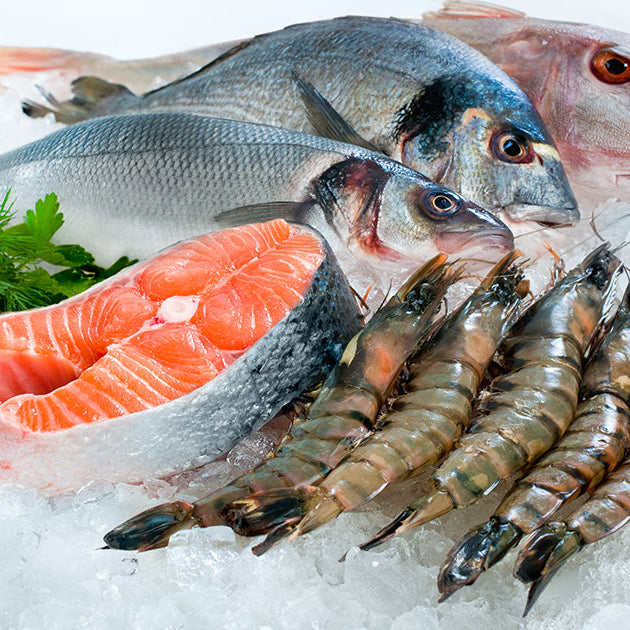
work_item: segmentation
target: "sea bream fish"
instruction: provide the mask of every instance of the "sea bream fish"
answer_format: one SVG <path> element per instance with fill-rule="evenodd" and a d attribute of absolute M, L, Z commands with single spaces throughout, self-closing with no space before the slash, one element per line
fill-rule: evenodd
<path fill-rule="evenodd" d="M 217 458 L 297 396 L 317 385 L 340 358 L 343 347 L 361 326 L 356 301 L 325 240 L 311 228 L 279 220 L 233 228 L 184 241 L 70 299 L 45 308 L 0 315 L 0 483 L 17 483 L 56 490 L 76 489 L 91 481 L 139 481 L 176 472 Z"/>
<path fill-rule="evenodd" d="M 86 76 L 73 81 L 74 99 L 62 104 L 51 96 L 49 106 L 25 103 L 23 110 L 34 117 L 53 111 L 58 121 L 70 122 L 109 114 L 180 111 L 273 125 L 317 134 L 369 147 L 400 161 L 494 212 L 503 208 L 512 220 L 532 219 L 548 223 L 574 223 L 580 216 L 555 146 L 538 114 L 516 83 L 474 49 L 439 31 L 395 19 L 348 17 L 297 25 L 243 42 L 189 76 L 137 97 L 124 87 Z"/>
<path fill-rule="evenodd" d="M 353 279 L 352 265 L 362 263 L 380 278 L 385 291 L 395 273 L 406 273 L 438 252 L 455 253 L 482 251 L 486 260 L 502 256 L 513 244 L 511 231 L 493 215 L 404 165 L 359 147 L 285 129 L 182 113 L 166 113 L 103 117 L 63 128 L 46 137 L 0 156 L 0 199 L 9 189 L 17 211 L 27 209 L 51 190 L 57 193 L 65 219 L 59 238 L 84 245 L 98 259 L 109 263 L 122 255 L 145 257 L 176 241 L 219 228 L 281 217 L 312 225 L 327 238 L 346 273 Z"/>
<path fill-rule="evenodd" d="M 483 3 L 448 1 L 442 10 L 425 14 L 422 23 L 450 34 L 479 50 L 516 80 L 540 113 L 556 144 L 582 209 L 593 206 L 611 197 L 617 197 L 624 201 L 630 201 L 630 61 L 630 34 L 590 25 L 530 18 L 520 11 Z"/>

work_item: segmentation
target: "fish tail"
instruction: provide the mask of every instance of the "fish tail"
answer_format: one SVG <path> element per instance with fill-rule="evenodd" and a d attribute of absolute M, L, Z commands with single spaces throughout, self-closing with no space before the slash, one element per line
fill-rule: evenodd
<path fill-rule="evenodd" d="M 97 57 L 97 55 L 53 48 L 39 48 L 4 46 L 0 46 L 0 75 L 9 75 L 13 73 L 38 72 L 79 67 L 88 59 Z"/>
<path fill-rule="evenodd" d="M 107 547 L 112 549 L 144 551 L 163 547 L 167 545 L 171 536 L 178 531 L 191 528 L 197 523 L 194 513 L 194 505 L 184 501 L 167 503 L 148 509 L 126 521 L 109 532 L 103 537 Z"/>
<path fill-rule="evenodd" d="M 79 122 L 106 113 L 112 104 L 124 97 L 138 98 L 129 89 L 120 84 L 115 84 L 94 76 L 81 76 L 71 83 L 73 96 L 70 100 L 62 102 L 57 100 L 54 96 L 41 88 L 38 89 L 48 104 L 35 103 L 29 100 L 22 101 L 22 110 L 25 114 L 33 118 L 39 118 L 52 112 L 57 122 L 69 124 Z"/>

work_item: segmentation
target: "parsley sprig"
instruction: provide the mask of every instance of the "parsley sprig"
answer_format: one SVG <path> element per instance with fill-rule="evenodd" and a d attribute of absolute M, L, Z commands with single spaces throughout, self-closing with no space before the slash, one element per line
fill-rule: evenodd
<path fill-rule="evenodd" d="M 59 203 L 56 195 L 52 193 L 36 203 L 34 210 L 28 210 L 22 223 L 9 226 L 14 217 L 12 210 L 13 203 L 9 203 L 9 192 L 0 204 L 0 312 L 23 310 L 53 304 L 77 294 L 135 262 L 127 257 L 121 257 L 112 266 L 105 268 L 96 265 L 94 257 L 79 245 L 55 245 L 50 241 L 64 223 L 63 213 L 59 212 Z"/>

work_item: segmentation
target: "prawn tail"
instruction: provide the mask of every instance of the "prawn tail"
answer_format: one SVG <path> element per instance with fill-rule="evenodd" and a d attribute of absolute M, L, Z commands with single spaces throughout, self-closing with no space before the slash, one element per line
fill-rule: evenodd
<path fill-rule="evenodd" d="M 296 524 L 296 520 L 301 520 L 305 513 L 307 504 L 313 490 L 309 487 L 300 487 L 298 488 L 280 488 L 253 493 L 245 497 L 239 498 L 223 506 L 219 512 L 219 516 L 239 535 L 250 536 L 269 534 L 289 522 Z"/>
<path fill-rule="evenodd" d="M 323 492 L 320 488 L 316 490 L 306 504 L 303 517 L 296 528 L 296 535 L 298 536 L 309 532 L 325 524 L 334 519 L 344 511 L 342 504 L 336 499 L 334 495 Z"/>
<path fill-rule="evenodd" d="M 424 524 L 450 511 L 455 508 L 455 504 L 449 493 L 439 490 L 411 504 L 400 513 L 391 523 L 386 526 L 370 540 L 358 547 L 363 550 L 369 550 L 381 544 L 396 535 Z"/>
<path fill-rule="evenodd" d="M 377 533 L 373 538 L 359 546 L 360 550 L 368 551 L 378 546 L 395 536 L 401 529 L 408 518 L 413 515 L 414 511 L 413 507 L 409 506 L 404 510 L 392 521 Z"/>
<path fill-rule="evenodd" d="M 523 616 L 527 615 L 542 592 L 551 579 L 566 560 L 581 548 L 582 542 L 578 533 L 568 528 L 565 523 L 553 522 L 544 525 L 535 531 L 525 540 L 515 564 L 514 573 L 515 577 L 525 583 L 531 583 Z"/>
<path fill-rule="evenodd" d="M 441 594 L 440 603 L 462 587 L 473 584 L 483 572 L 501 560 L 510 549 L 520 540 L 522 533 L 520 529 L 508 522 L 493 517 L 487 522 L 469 531 L 461 542 L 452 548 L 438 575 L 438 589 Z"/>
<path fill-rule="evenodd" d="M 220 514 L 237 533 L 248 536 L 260 534 L 267 534 L 264 541 L 251 549 L 255 555 L 261 555 L 286 538 L 295 538 L 311 531 L 335 518 L 343 511 L 341 504 L 332 496 L 323 493 L 316 487 L 303 487 L 301 488 L 287 488 L 259 493 L 237 501 L 225 507 Z"/>
<path fill-rule="evenodd" d="M 171 536 L 178 531 L 191 528 L 197 523 L 194 513 L 194 505 L 184 501 L 177 501 L 156 506 L 140 513 L 113 529 L 104 536 L 106 547 L 111 549 L 144 551 L 163 547 L 167 545 Z"/>

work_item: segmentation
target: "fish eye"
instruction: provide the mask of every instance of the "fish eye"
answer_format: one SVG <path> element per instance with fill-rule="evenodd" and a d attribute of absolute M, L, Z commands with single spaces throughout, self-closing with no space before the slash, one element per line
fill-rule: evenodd
<path fill-rule="evenodd" d="M 501 131 L 494 135 L 491 141 L 491 147 L 494 154 L 503 161 L 511 163 L 528 163 L 533 161 L 534 153 L 531 143 L 525 136 L 515 131 Z"/>
<path fill-rule="evenodd" d="M 630 59 L 610 49 L 604 49 L 597 52 L 593 57 L 591 61 L 591 69 L 596 78 L 605 83 L 610 84 L 621 84 L 630 81 Z"/>
<path fill-rule="evenodd" d="M 443 192 L 435 192 L 428 195 L 426 199 L 426 202 L 432 215 L 441 218 L 451 216 L 461 208 L 461 201 L 458 197 L 451 193 Z"/>

